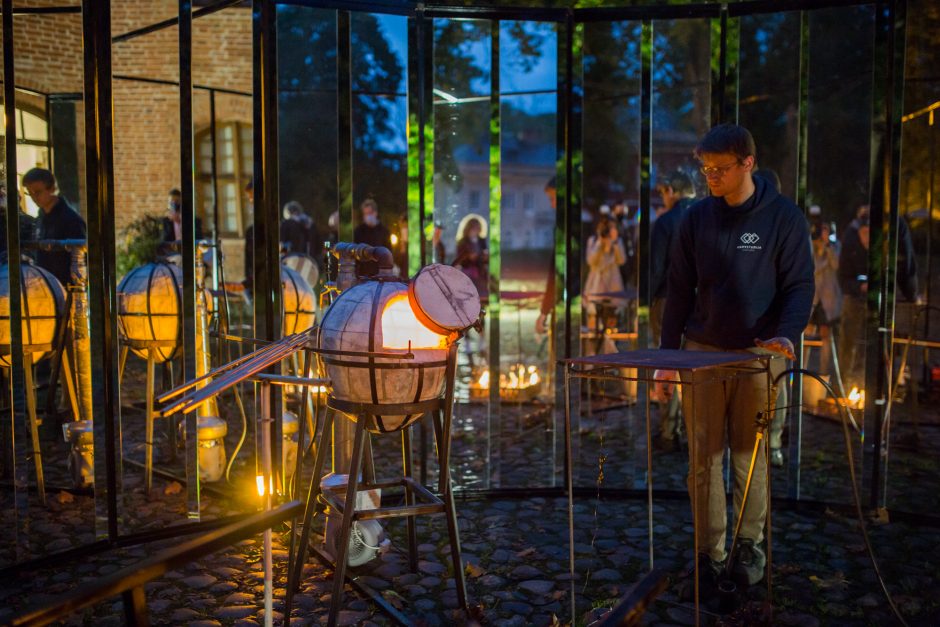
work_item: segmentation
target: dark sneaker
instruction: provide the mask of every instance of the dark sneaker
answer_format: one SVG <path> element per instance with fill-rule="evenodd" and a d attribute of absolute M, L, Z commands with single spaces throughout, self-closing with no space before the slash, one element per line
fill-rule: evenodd
<path fill-rule="evenodd" d="M 766 561 L 766 557 L 761 548 L 748 538 L 740 538 L 734 558 L 732 574 L 736 582 L 743 586 L 751 586 L 763 580 Z"/>
<path fill-rule="evenodd" d="M 784 463 L 784 457 L 781 448 L 771 448 L 770 459 L 772 467 L 783 467 Z"/>
<path fill-rule="evenodd" d="M 719 579 L 723 569 L 723 563 L 712 560 L 708 554 L 700 553 L 697 558 L 699 574 L 699 597 L 701 604 L 716 596 Z M 680 600 L 684 602 L 694 602 L 694 583 L 695 569 L 693 564 L 687 571 L 680 582 L 678 593 Z"/>

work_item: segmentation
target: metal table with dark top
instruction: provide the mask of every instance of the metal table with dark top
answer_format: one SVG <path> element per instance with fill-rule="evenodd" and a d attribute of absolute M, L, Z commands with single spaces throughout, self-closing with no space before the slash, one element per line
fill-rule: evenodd
<path fill-rule="evenodd" d="M 646 477 L 648 516 L 649 564 L 651 572 L 654 567 L 652 497 L 652 458 L 649 384 L 668 381 L 690 390 L 691 430 L 695 431 L 695 388 L 701 384 L 763 374 L 768 380 L 768 411 L 774 407 L 771 389 L 772 377 L 770 367 L 772 356 L 769 352 L 723 352 L 656 349 L 643 349 L 559 360 L 565 370 L 565 451 L 564 466 L 568 505 L 569 549 L 572 621 L 575 617 L 575 579 L 572 436 L 570 380 L 578 379 L 646 382 L 645 408 L 647 462 Z M 694 593 L 696 625 L 699 624 L 699 602 L 698 565 L 696 559 Z M 770 587 L 770 510 L 768 506 L 767 538 L 768 592 Z M 657 371 L 679 371 L 679 381 L 654 378 Z M 697 489 L 692 481 L 692 500 L 693 524 L 697 526 L 694 514 L 697 502 Z M 690 457 L 695 460 L 695 438 L 689 437 Z M 693 533 L 695 554 L 699 552 L 697 533 Z M 755 360 L 761 363 L 757 368 L 754 364 Z M 769 491 L 769 472 L 767 487 Z"/>

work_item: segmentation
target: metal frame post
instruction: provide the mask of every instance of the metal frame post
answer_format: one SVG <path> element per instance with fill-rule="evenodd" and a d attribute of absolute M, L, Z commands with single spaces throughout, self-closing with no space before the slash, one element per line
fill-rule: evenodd
<path fill-rule="evenodd" d="M 182 380 L 187 381 L 197 376 L 197 362 L 196 311 L 194 202 L 192 50 L 192 0 L 179 0 L 178 31 L 179 82 L 180 165 L 182 265 L 183 280 L 181 321 L 182 325 Z M 197 414 L 191 413 L 185 416 L 186 448 L 186 483 L 188 515 L 190 520 L 199 520 L 201 507 L 198 451 Z"/>
<path fill-rule="evenodd" d="M 121 439 L 118 366 L 119 357 L 116 308 L 116 276 L 113 140 L 112 116 L 113 102 L 111 83 L 111 22 L 110 1 L 82 0 L 83 28 L 86 154 L 87 234 L 88 239 L 87 266 L 90 318 L 90 343 L 92 354 L 100 357 L 92 360 L 92 406 L 100 411 L 94 418 L 93 436 L 96 455 L 95 473 L 96 527 L 98 537 L 114 541 L 118 535 L 118 495 L 121 489 L 120 478 L 122 467 L 119 446 Z"/>
<path fill-rule="evenodd" d="M 801 10 L 800 17 L 798 108 L 797 154 L 797 168 L 794 202 L 800 207 L 807 209 L 808 191 L 808 129 L 810 38 L 810 25 L 809 12 Z M 795 418 L 789 423 L 790 433 L 788 451 L 788 496 L 799 500 L 801 491 L 800 480 L 801 474 L 803 399 L 802 376 L 794 376 L 793 381 L 791 405 L 795 405 Z M 804 367 L 803 335 L 795 348 L 795 352 L 800 369 Z M 820 369 L 828 367 L 828 364 L 821 364 Z"/>
<path fill-rule="evenodd" d="M 489 292 L 487 310 L 489 372 L 490 376 L 489 399 L 486 423 L 486 458 L 488 470 L 484 484 L 490 489 L 493 476 L 499 476 L 499 447 L 493 443 L 494 429 L 500 429 L 500 388 L 498 383 L 500 375 L 500 317 L 501 241 L 500 226 L 502 195 L 501 130 L 500 55 L 500 41 L 501 21 L 493 20 L 491 24 L 490 41 L 491 50 L 490 85 L 489 185 L 489 257 L 488 274 Z M 493 454 L 494 448 L 498 454 Z"/>
<path fill-rule="evenodd" d="M 903 76 L 906 0 L 884 0 L 875 4 L 875 27 L 873 57 L 873 94 L 871 150 L 870 205 L 871 243 L 869 249 L 869 283 L 866 330 L 866 378 L 865 432 L 870 434 L 870 440 L 865 442 L 863 453 L 863 467 L 868 478 L 869 506 L 876 510 L 884 508 L 888 449 L 888 397 L 892 388 L 893 348 L 896 278 L 901 123 L 903 100 Z"/>
<path fill-rule="evenodd" d="M 277 84 L 276 5 L 275 0 L 256 0 L 252 7 L 254 43 L 253 49 L 255 102 L 254 113 L 254 240 L 253 299 L 256 337 L 269 341 L 276 341 L 282 335 L 282 294 L 279 270 L 280 266 L 279 251 L 279 218 Z M 281 392 L 279 387 L 272 390 L 272 407 L 274 422 L 270 425 L 274 459 L 280 459 L 282 443 Z"/>
<path fill-rule="evenodd" d="M 19 233 L 19 212 L 14 209 L 19 206 L 16 149 L 16 116 L 11 114 L 16 101 L 13 17 L 12 0 L 2 0 L 3 65 L 4 77 L 3 91 L 8 113 L 5 118 L 6 182 L 9 209 L 6 214 L 9 290 L 10 332 L 10 362 L 9 379 L 10 383 L 9 398 L 10 403 L 9 430 L 12 436 L 27 433 L 24 360 L 22 345 L 22 306 L 21 292 L 22 286 Z M 28 554 L 28 528 L 27 524 L 29 503 L 28 480 L 28 454 L 25 438 L 10 437 L 3 445 L 12 449 L 15 506 L 17 523 L 15 531 L 15 540 L 17 556 Z"/>

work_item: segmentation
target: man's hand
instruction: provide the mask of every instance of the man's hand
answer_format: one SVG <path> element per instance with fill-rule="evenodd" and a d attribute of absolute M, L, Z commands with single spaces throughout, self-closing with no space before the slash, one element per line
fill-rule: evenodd
<path fill-rule="evenodd" d="M 789 360 L 795 360 L 794 348 L 792 342 L 787 337 L 775 337 L 765 341 L 759 339 L 755 339 L 755 345 L 768 351 L 784 357 Z"/>
<path fill-rule="evenodd" d="M 675 391 L 675 381 L 679 381 L 678 371 L 672 370 L 656 370 L 654 373 L 652 387 L 650 394 L 650 400 L 657 402 L 668 402 L 671 398 Z"/>
<path fill-rule="evenodd" d="M 547 331 L 546 323 L 547 315 L 545 314 L 540 314 L 537 318 L 535 322 L 535 330 L 537 334 L 545 334 Z"/>

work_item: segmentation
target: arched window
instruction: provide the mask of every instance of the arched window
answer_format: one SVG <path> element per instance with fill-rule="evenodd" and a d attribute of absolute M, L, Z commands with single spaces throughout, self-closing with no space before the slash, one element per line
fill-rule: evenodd
<path fill-rule="evenodd" d="M 26 171 L 34 167 L 50 168 L 49 141 L 49 130 L 47 121 L 41 111 L 18 107 L 15 109 L 17 138 L 17 180 L 21 180 Z M 27 195 L 22 195 L 26 203 L 25 209 L 30 215 L 37 216 L 40 210 Z M 5 129 L 0 125 L 0 138 L 4 137 Z M 0 103 L 0 116 L 4 113 Z"/>
<path fill-rule="evenodd" d="M 252 126 L 241 122 L 217 123 L 217 176 L 219 237 L 242 238 L 245 230 L 252 222 L 251 210 L 244 189 L 251 179 L 253 171 L 252 146 Z M 208 235 L 213 229 L 213 198 L 211 127 L 196 133 L 197 156 L 196 189 L 196 206 L 203 225 L 203 229 Z"/>

